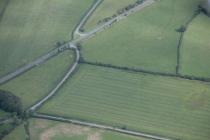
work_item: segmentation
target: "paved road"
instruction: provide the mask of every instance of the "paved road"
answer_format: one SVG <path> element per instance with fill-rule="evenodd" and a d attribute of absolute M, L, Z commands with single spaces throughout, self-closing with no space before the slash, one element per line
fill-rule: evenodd
<path fill-rule="evenodd" d="M 80 53 L 78 49 L 75 45 L 70 43 L 70 45 L 69 43 L 70 48 L 75 50 L 76 56 L 75 61 L 72 66 L 68 71 L 66 74 L 54 89 L 45 97 L 40 101 L 34 105 L 28 110 L 33 111 L 34 111 L 38 109 L 43 104 L 52 97 L 53 97 L 60 88 L 66 81 L 72 73 L 73 73 L 77 66 L 80 58 Z"/>
<path fill-rule="evenodd" d="M 74 37 L 77 35 L 82 36 L 84 35 L 80 33 L 80 29 L 81 29 L 88 19 L 92 14 L 95 10 L 100 4 L 103 0 L 97 0 L 95 3 L 83 18 L 79 24 L 76 28 L 76 30 L 74 32 Z"/>
<path fill-rule="evenodd" d="M 55 49 L 40 57 L 34 61 L 28 64 L 24 65 L 24 66 L 19 68 L 12 72 L 7 75 L 0 78 L 0 85 L 5 83 L 8 82 L 8 81 L 13 79 L 27 71 L 45 62 L 51 58 L 55 56 L 59 53 L 62 52 L 62 51 L 67 49 L 69 47 L 66 45 L 64 45 L 60 47 Z"/>
<path fill-rule="evenodd" d="M 70 119 L 65 118 L 61 117 L 52 116 L 40 114 L 35 113 L 33 116 L 37 118 L 47 119 L 51 120 L 55 120 L 65 122 L 81 125 L 86 126 L 98 128 L 108 130 L 122 133 L 136 136 L 143 137 L 156 140 L 171 140 L 171 139 L 163 137 L 147 134 L 139 132 L 126 130 L 124 129 L 117 128 L 115 127 L 109 126 L 93 123 L 91 123 L 83 121 L 76 120 Z"/>
<path fill-rule="evenodd" d="M 98 0 L 90 10 L 78 26 L 74 34 L 80 34 L 80 38 L 76 39 L 69 43 L 74 44 L 75 44 L 81 41 L 89 38 L 93 36 L 98 32 L 102 31 L 105 29 L 110 27 L 113 23 L 125 18 L 126 17 L 132 13 L 142 9 L 150 5 L 156 1 L 152 0 L 146 0 L 143 4 L 139 5 L 136 7 L 114 18 L 100 26 L 96 28 L 89 32 L 83 34 L 79 32 L 78 32 L 81 27 L 88 18 L 99 4 L 103 0 Z M 0 78 L 0 85 L 5 83 L 10 80 L 13 79 L 27 71 L 42 63 L 43 63 L 54 56 L 55 56 L 60 52 L 62 52 L 59 50 L 64 50 L 68 47 L 65 45 L 51 51 L 43 56 L 32 62 L 24 66 L 19 68 L 5 76 Z"/>
<path fill-rule="evenodd" d="M 97 27 L 91 31 L 86 33 L 83 33 L 79 32 L 79 28 L 78 27 L 77 34 L 80 35 L 80 38 L 76 39 L 73 41 L 74 43 L 79 42 L 83 40 L 87 39 L 93 36 L 97 33 L 102 31 L 110 27 L 111 27 L 112 24 L 126 18 L 128 16 L 133 13 L 143 9 L 146 7 L 147 7 L 155 2 L 155 0 L 147 0 L 145 1 L 141 4 L 123 13 L 119 15 L 114 18 L 113 18 L 107 22 L 102 25 Z"/>

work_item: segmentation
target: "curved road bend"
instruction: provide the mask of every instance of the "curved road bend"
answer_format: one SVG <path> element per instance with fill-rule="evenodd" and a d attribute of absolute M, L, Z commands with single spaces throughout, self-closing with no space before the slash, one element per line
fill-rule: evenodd
<path fill-rule="evenodd" d="M 103 0 L 98 0 L 94 3 L 96 4 L 93 4 L 93 6 L 91 8 L 84 17 L 76 28 L 74 32 L 74 38 L 76 35 L 83 36 L 82 32 L 81 34 L 79 30 L 83 27 L 81 26 L 84 26 L 85 23 L 88 19 L 93 13 Z"/>
<path fill-rule="evenodd" d="M 56 55 L 61 51 L 58 50 L 63 50 L 68 47 L 65 46 L 67 45 L 64 45 L 60 47 L 51 51 L 43 56 L 32 62 L 24 66 L 17 69 L 13 72 L 12 72 L 7 75 L 3 77 L 0 77 L 0 85 L 5 83 L 10 80 L 11 80 L 29 70 L 42 63 L 46 61 L 52 57 Z M 81 34 L 82 33 L 78 32 L 80 34 L 80 38 L 76 39 L 71 42 L 71 44 L 75 44 L 81 41 L 89 38 L 93 36 L 98 32 L 102 31 L 105 29 L 110 27 L 112 23 L 113 23 L 122 19 L 126 17 L 123 15 L 128 15 L 138 10 L 140 10 L 146 7 L 155 2 L 154 0 L 147 0 L 142 4 L 140 5 L 135 8 L 130 10 L 123 14 L 118 16 L 106 23 L 101 26 L 98 27 L 87 33 Z M 97 6 L 103 0 L 98 0 L 91 10 L 88 13 L 84 18 L 86 19 L 81 20 L 82 23 L 80 23 L 75 32 L 77 32 L 84 23 L 85 21 L 93 11 L 94 11 Z"/>
<path fill-rule="evenodd" d="M 54 96 L 59 89 L 66 81 L 72 73 L 73 73 L 77 66 L 80 58 L 80 53 L 77 47 L 73 44 L 69 43 L 70 49 L 74 49 L 76 54 L 76 58 L 75 61 L 72 66 L 68 71 L 66 74 L 54 89 L 45 97 L 40 101 L 34 105 L 30 108 L 29 109 L 30 111 L 34 111 L 39 108 L 43 104 L 53 96 Z"/>
<path fill-rule="evenodd" d="M 114 18 L 113 18 L 107 22 L 102 25 L 97 27 L 91 31 L 87 32 L 88 33 L 83 33 L 79 32 L 80 27 L 78 25 L 77 30 L 77 34 L 81 37 L 79 38 L 74 40 L 73 42 L 78 42 L 82 40 L 87 39 L 90 37 L 94 36 L 97 32 L 100 32 L 106 29 L 107 28 L 108 28 L 115 22 L 117 22 L 125 18 L 131 14 L 133 13 L 141 10 L 144 9 L 144 8 L 149 6 L 155 2 L 155 0 L 147 0 L 145 1 L 141 4 L 123 13 L 119 15 Z"/>

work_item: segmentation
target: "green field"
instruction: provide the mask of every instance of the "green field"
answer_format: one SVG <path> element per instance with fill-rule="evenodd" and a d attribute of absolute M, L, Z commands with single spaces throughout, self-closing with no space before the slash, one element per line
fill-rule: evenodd
<path fill-rule="evenodd" d="M 210 136 L 210 92 L 210 84 L 194 81 L 184 80 L 176 78 L 153 76 L 144 74 L 127 72 L 105 68 L 85 65 L 81 65 L 79 70 L 76 75 L 71 78 L 68 82 L 53 99 L 48 102 L 41 108 L 40 112 L 59 115 L 68 117 L 117 126 L 125 126 L 129 129 L 133 129 L 144 132 L 152 133 L 158 135 L 160 135 L 188 140 L 196 140 L 200 139 L 205 140 L 209 140 Z"/>
<path fill-rule="evenodd" d="M 10 0 L 1 0 L 0 3 L 0 23 L 1 21 L 1 20 L 8 5 L 9 1 Z"/>
<path fill-rule="evenodd" d="M 104 0 L 95 11 L 91 16 L 84 27 L 84 29 L 89 31 L 90 30 L 97 26 L 98 21 L 103 19 L 107 17 L 109 17 L 116 13 L 117 11 L 118 10 L 126 6 L 135 2 L 137 0 L 120 0 L 120 2 L 116 0 L 115 1 L 111 0 Z"/>
<path fill-rule="evenodd" d="M 90 6 L 94 0 L 49 0 L 11 0 L 5 12 L 2 20 L 0 24 L 0 76 L 12 71 L 16 68 L 33 60 L 43 54 L 47 52 L 55 47 L 56 42 L 61 41 L 69 41 L 71 37 L 71 33 L 76 25 L 79 21 L 81 17 Z"/>
<path fill-rule="evenodd" d="M 203 14 L 201 14 L 193 20 L 193 21 L 188 28 L 187 32 L 186 32 L 183 40 L 183 44 L 181 50 L 181 68 L 180 73 L 187 75 L 191 75 L 201 77 L 210 77 L 210 61 L 209 63 L 210 57 L 210 38 L 209 40 L 210 34 L 210 18 Z"/>
<path fill-rule="evenodd" d="M 71 51 L 67 51 L 63 53 L 58 55 L 58 56 L 53 58 L 47 62 L 31 70 L 9 82 L 1 86 L 0 85 L 0 89 L 7 90 L 20 97 L 23 103 L 24 108 L 26 108 L 33 104 L 37 101 L 44 97 L 58 82 L 70 66 L 72 62 L 74 59 L 73 52 Z"/>
<path fill-rule="evenodd" d="M 95 129 L 87 127 L 79 126 L 66 123 L 62 123 L 58 122 L 45 120 L 39 119 L 31 119 L 30 122 L 30 128 L 31 136 L 31 140 L 46 140 L 45 138 L 48 136 L 49 139 L 46 139 L 49 140 L 150 140 L 148 139 L 141 138 L 125 135 L 121 134 L 103 130 Z"/>
<path fill-rule="evenodd" d="M 7 116 L 9 113 L 6 112 L 0 109 L 0 118 Z"/>
<path fill-rule="evenodd" d="M 88 40 L 83 44 L 83 48 L 82 53 L 84 57 L 87 61 L 99 62 L 122 66 L 133 67 L 148 70 L 162 72 L 175 73 L 176 64 L 177 60 L 177 49 L 178 41 L 180 37 L 180 33 L 176 32 L 179 27 L 189 19 L 189 17 L 193 15 L 200 0 L 191 0 L 191 2 L 188 0 L 163 0 L 159 1 L 156 1 L 156 3 L 130 16 L 126 19 L 114 24 L 112 28 L 102 32 L 93 38 Z"/>
<path fill-rule="evenodd" d="M 26 136 L 24 127 L 25 126 L 21 125 L 17 127 L 11 132 L 11 133 L 3 138 L 3 140 L 26 140 Z"/>

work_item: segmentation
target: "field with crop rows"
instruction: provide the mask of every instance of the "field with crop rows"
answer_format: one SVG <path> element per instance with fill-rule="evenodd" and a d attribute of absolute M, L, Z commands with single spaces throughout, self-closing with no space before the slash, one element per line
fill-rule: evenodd
<path fill-rule="evenodd" d="M 166 77 L 146 75 L 138 73 L 131 73 L 118 70 L 114 70 L 109 68 L 104 68 L 86 65 L 82 65 L 76 75 L 72 77 L 69 81 L 54 98 L 41 108 L 41 112 L 69 117 L 117 126 L 124 127 L 128 129 L 132 129 L 149 133 L 188 140 L 198 140 L 196 139 L 208 140 L 209 136 L 210 127 L 208 124 L 210 116 L 209 110 L 210 108 L 210 84 L 201 83 L 201 82 Z"/>

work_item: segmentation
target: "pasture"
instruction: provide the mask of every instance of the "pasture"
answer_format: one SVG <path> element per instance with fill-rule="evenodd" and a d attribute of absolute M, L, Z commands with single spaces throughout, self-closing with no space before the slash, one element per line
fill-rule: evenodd
<path fill-rule="evenodd" d="M 35 68 L 12 80 L 5 84 L 0 86 L 0 89 L 6 90 L 11 92 L 17 96 L 21 98 L 23 105 L 24 108 L 26 108 L 33 104 L 48 94 L 48 93 L 58 82 L 65 73 L 70 66 L 74 59 L 73 52 L 71 51 L 67 51 L 51 59 L 45 63 Z"/>
<path fill-rule="evenodd" d="M 95 28 L 97 25 L 98 21 L 103 19 L 107 17 L 109 17 L 116 13 L 117 11 L 118 10 L 126 6 L 135 2 L 137 0 L 120 0 L 120 2 L 116 0 L 115 1 L 111 0 L 103 0 L 103 2 L 102 2 L 91 16 L 84 27 L 85 31 L 88 31 Z"/>
<path fill-rule="evenodd" d="M 210 33 L 210 18 L 203 14 L 200 14 L 199 16 L 195 18 L 188 28 L 183 39 L 183 43 L 181 47 L 181 66 L 180 73 L 187 75 L 191 75 L 201 77 L 210 77 L 210 61 L 209 63 L 210 57 L 210 39 L 209 41 Z"/>
<path fill-rule="evenodd" d="M 111 125 L 153 134 L 188 140 L 196 140 L 200 139 L 204 140 L 208 140 L 210 136 L 210 124 L 209 126 L 210 118 L 210 84 L 176 78 L 157 76 L 153 76 L 145 74 L 127 72 L 119 70 L 115 70 L 110 68 L 104 68 L 86 65 L 81 65 L 78 71 L 68 82 L 53 99 L 49 101 L 41 108 L 40 112 L 45 113 L 59 115 L 72 118 Z"/>
<path fill-rule="evenodd" d="M 1 21 L 1 20 L 7 7 L 9 3 L 9 0 L 1 0 L 0 3 L 0 23 Z"/>
<path fill-rule="evenodd" d="M 38 119 L 31 119 L 30 122 L 30 128 L 31 136 L 31 140 L 46 140 L 46 138 L 48 138 L 47 140 L 149 140 L 147 139 L 130 136 L 125 135 L 123 134 L 111 132 L 110 131 L 100 130 L 92 128 L 75 125 L 66 123 L 62 123 L 53 121 Z"/>
<path fill-rule="evenodd" d="M 0 23 L 0 76 L 4 75 L 9 72 L 13 71 L 14 69 L 31 61 L 52 49 L 55 47 L 57 42 L 68 41 L 71 39 L 71 33 L 79 21 L 81 17 L 90 6 L 94 0 L 49 0 L 10 0 L 9 4 L 6 10 Z"/>
<path fill-rule="evenodd" d="M 180 36 L 180 34 L 176 30 L 189 19 L 189 17 L 193 15 L 197 7 L 200 0 L 191 0 L 191 2 L 188 0 L 160 0 L 162 1 L 157 1 L 152 5 L 136 13 L 131 15 L 126 19 L 114 24 L 111 28 L 98 34 L 93 38 L 90 39 L 83 43 L 82 54 L 85 60 L 93 62 L 98 62 L 115 65 L 122 66 L 132 67 L 147 70 L 159 72 L 175 73 L 177 60 L 177 48 Z"/>
<path fill-rule="evenodd" d="M 3 138 L 3 140 L 26 140 L 26 136 L 24 127 L 25 126 L 21 125 L 17 127 L 11 132 L 11 133 Z"/>
<path fill-rule="evenodd" d="M 0 109 L 0 118 L 7 116 L 9 113 L 6 112 Z"/>

